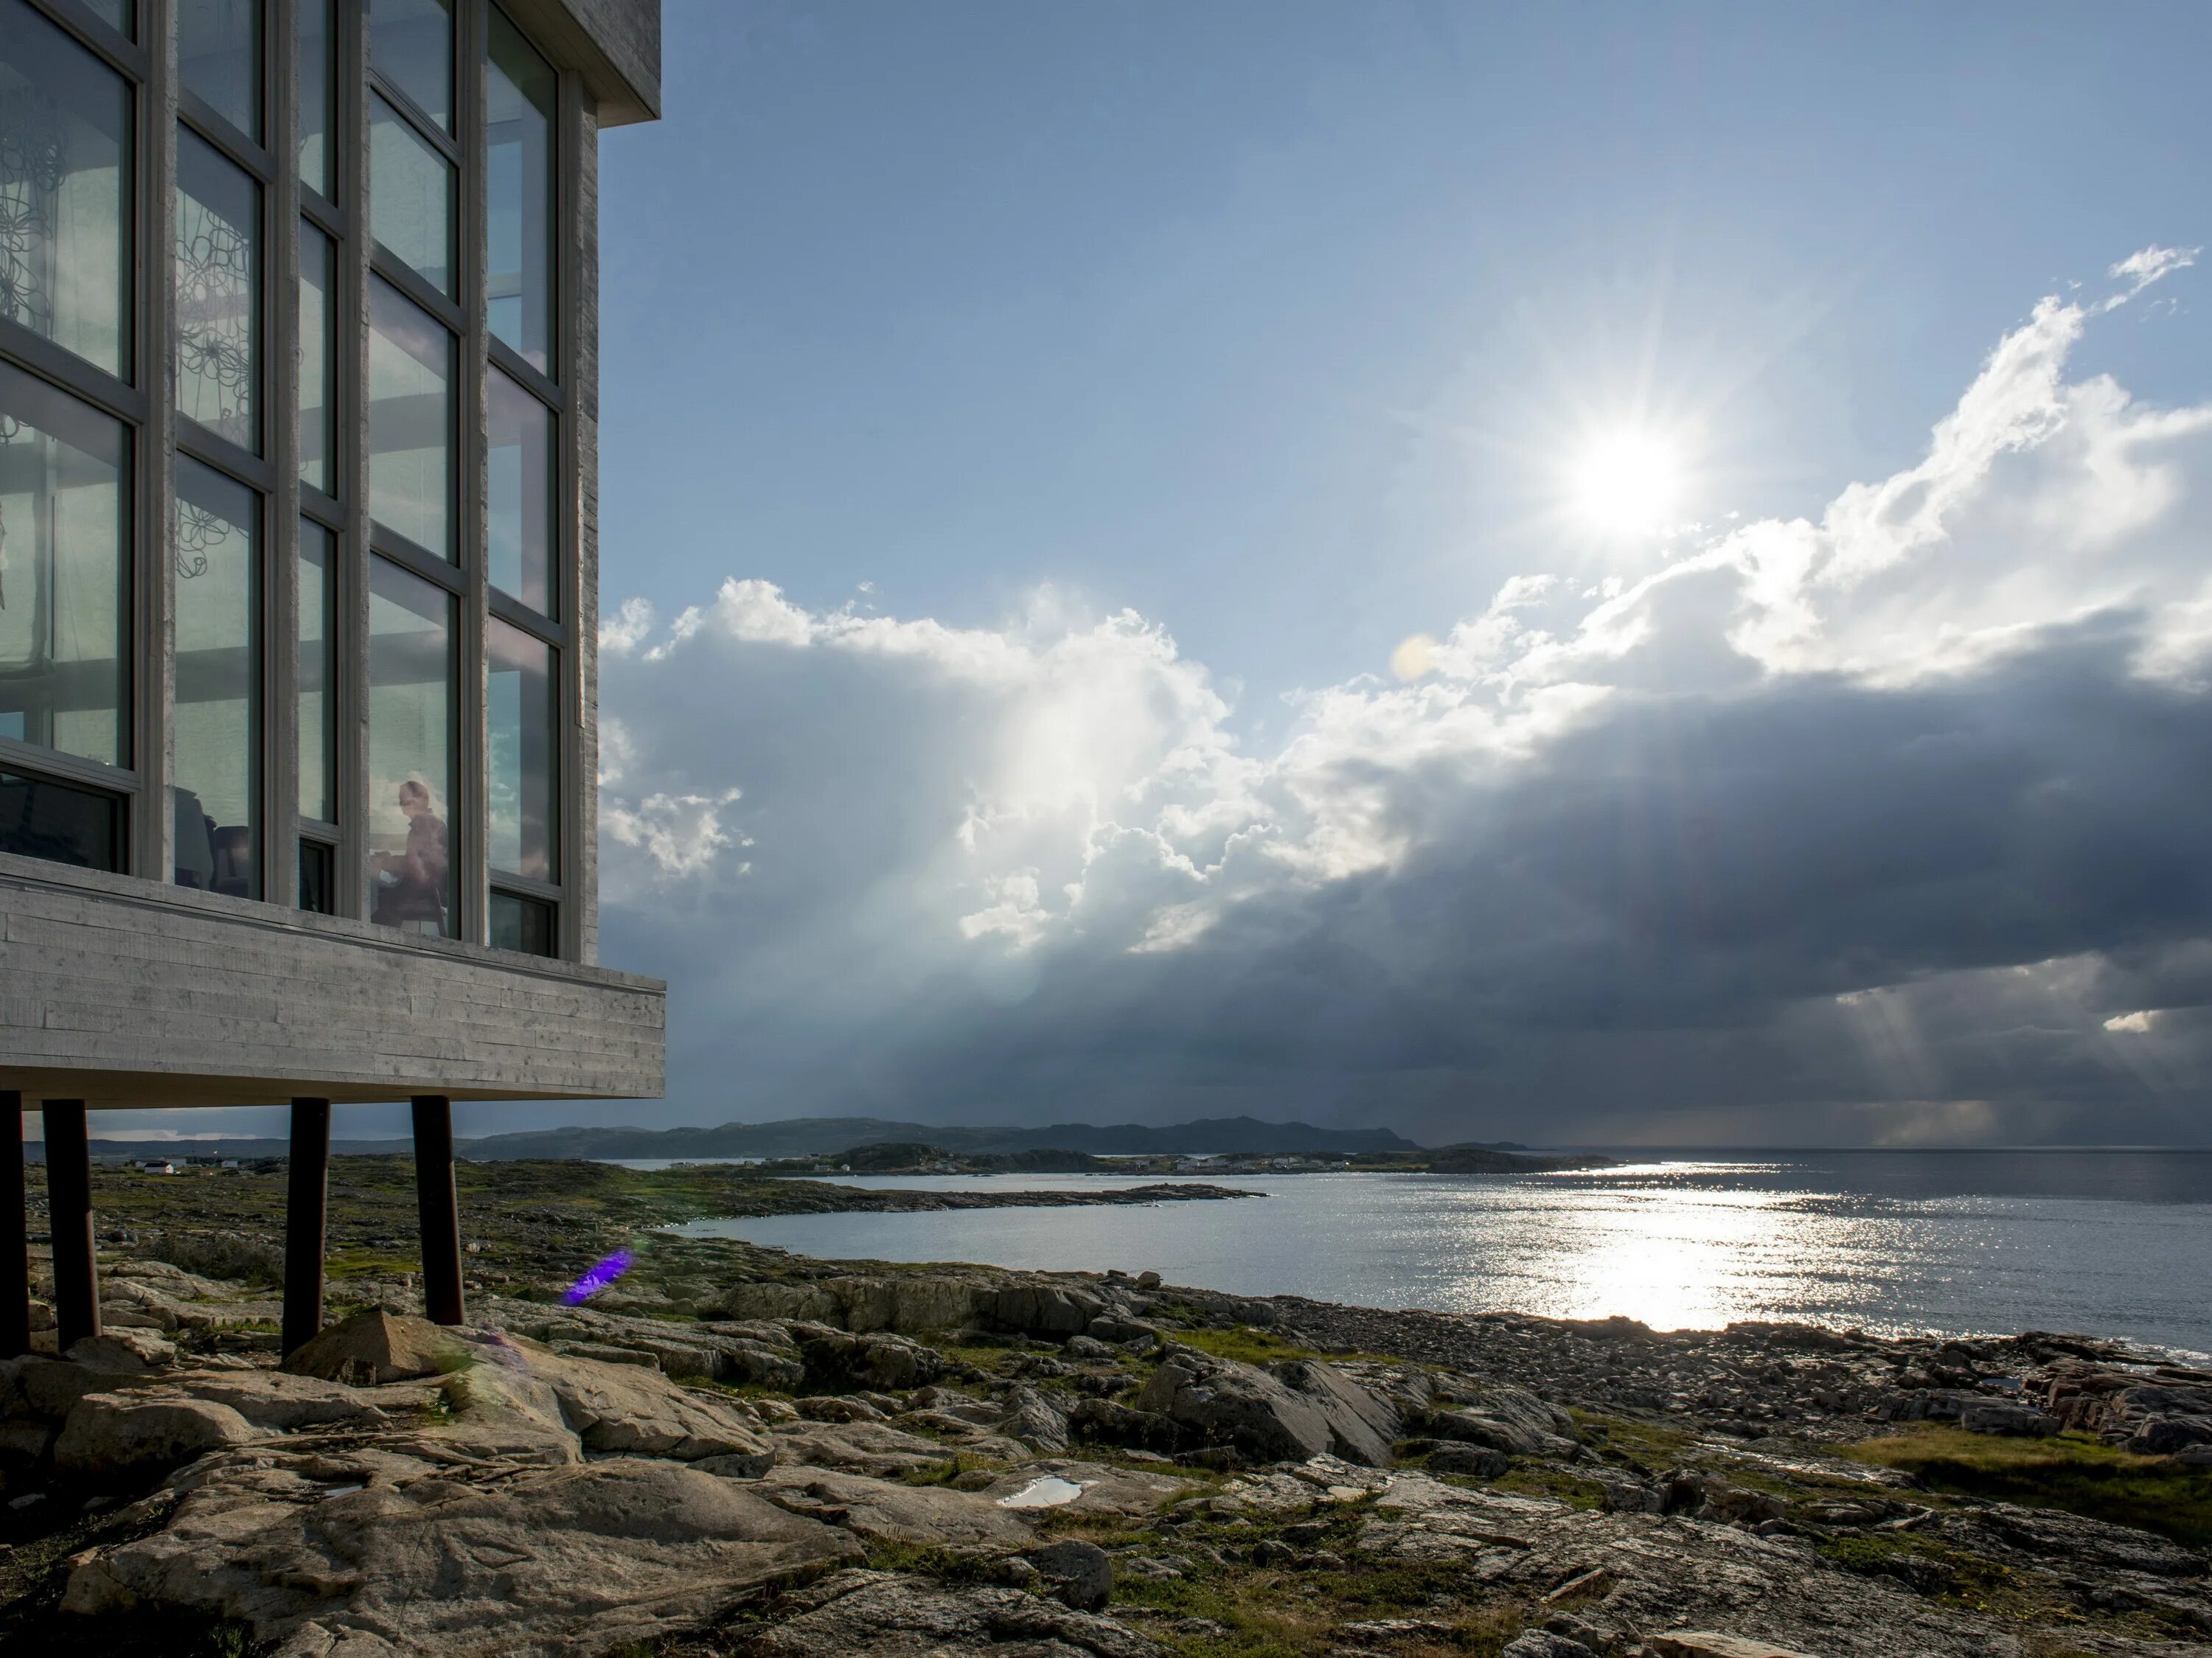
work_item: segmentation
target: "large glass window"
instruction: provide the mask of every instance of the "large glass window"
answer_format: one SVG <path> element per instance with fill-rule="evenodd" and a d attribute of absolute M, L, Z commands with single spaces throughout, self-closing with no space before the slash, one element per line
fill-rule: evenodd
<path fill-rule="evenodd" d="M 303 519 L 299 525 L 296 689 L 298 811 L 304 817 L 328 822 L 337 821 L 334 727 L 335 638 L 334 535 L 319 524 Z"/>
<path fill-rule="evenodd" d="M 259 502 L 253 491 L 187 457 L 178 457 L 173 535 L 175 656 L 173 792 L 175 826 L 174 879 L 178 884 L 252 898 L 262 896 L 259 824 L 262 680 Z"/>
<path fill-rule="evenodd" d="M 333 177 L 335 161 L 332 130 L 335 77 L 333 0 L 299 0 L 296 23 L 296 163 L 301 183 L 325 197 L 334 199 Z"/>
<path fill-rule="evenodd" d="M 554 210 L 552 161 L 557 82 L 550 68 L 495 7 L 489 11 L 486 156 L 487 275 L 489 331 L 541 372 L 550 374 L 555 281 L 551 228 Z"/>
<path fill-rule="evenodd" d="M 261 0 L 176 0 L 176 31 L 179 78 L 184 88 L 206 102 L 217 114 L 256 143 L 261 140 Z"/>
<path fill-rule="evenodd" d="M 303 220 L 299 228 L 298 449 L 300 481 L 328 494 L 335 494 L 336 412 L 332 396 L 335 377 L 335 248 L 331 240 Z"/>
<path fill-rule="evenodd" d="M 456 350 L 451 333 L 386 282 L 372 278 L 369 368 L 370 512 L 375 521 L 440 557 L 453 558 L 453 386 Z"/>
<path fill-rule="evenodd" d="M 111 764 L 128 764 L 131 438 L 125 426 L 27 374 L 0 362 L 0 736 Z"/>
<path fill-rule="evenodd" d="M 443 591 L 384 559 L 370 559 L 368 868 L 370 920 L 412 931 L 442 934 L 451 932 L 450 855 L 447 823 L 454 780 L 455 601 Z"/>
<path fill-rule="evenodd" d="M 544 404 L 495 368 L 489 375 L 488 515 L 488 574 L 491 586 L 549 617 L 556 612 L 556 586 L 553 579 L 556 468 L 554 416 Z"/>
<path fill-rule="evenodd" d="M 108 795 L 0 768 L 0 852 L 119 873 L 123 838 L 121 802 Z"/>
<path fill-rule="evenodd" d="M 259 446 L 258 398 L 259 185 L 196 134 L 178 129 L 175 270 L 177 343 L 177 410 L 224 439 L 258 453 Z"/>
<path fill-rule="evenodd" d="M 88 9 L 107 25 L 127 38 L 135 38 L 136 8 L 135 0 L 84 0 Z"/>
<path fill-rule="evenodd" d="M 556 952 L 556 911 L 552 905 L 510 893 L 494 890 L 489 898 L 489 944 L 497 948 L 538 957 L 553 957 Z"/>
<path fill-rule="evenodd" d="M 545 881 L 556 879 L 556 709 L 551 647 L 494 617 L 488 624 L 488 739 L 490 864 L 495 870 Z"/>
<path fill-rule="evenodd" d="M 370 212 L 372 232 L 376 240 L 443 294 L 455 292 L 453 254 L 453 168 L 389 102 L 373 94 L 370 99 Z"/>
<path fill-rule="evenodd" d="M 374 68 L 448 133 L 453 130 L 453 29 L 450 0 L 370 0 L 371 60 Z"/>
<path fill-rule="evenodd" d="M 127 83 L 22 0 L 0 0 L 0 315 L 52 341 L 118 378 L 131 375 L 132 178 L 131 94 Z"/>

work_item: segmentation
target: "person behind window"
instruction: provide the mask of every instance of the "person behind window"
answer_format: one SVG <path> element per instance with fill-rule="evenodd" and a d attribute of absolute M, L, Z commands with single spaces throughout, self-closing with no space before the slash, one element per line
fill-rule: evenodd
<path fill-rule="evenodd" d="M 409 823 L 403 852 L 378 854 L 373 860 L 375 888 L 372 921 L 422 931 L 444 932 L 448 865 L 448 837 L 446 822 L 434 812 L 429 788 L 418 780 L 410 779 L 398 786 L 397 802 Z"/>

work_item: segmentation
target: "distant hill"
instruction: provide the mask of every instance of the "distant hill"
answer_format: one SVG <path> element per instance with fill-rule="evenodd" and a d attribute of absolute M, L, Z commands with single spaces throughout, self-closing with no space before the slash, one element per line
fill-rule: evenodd
<path fill-rule="evenodd" d="M 576 1126 L 507 1133 L 455 1143 L 460 1155 L 477 1161 L 542 1158 L 651 1159 L 771 1158 L 822 1155 L 881 1143 L 921 1144 L 961 1154 L 1001 1154 L 1046 1151 L 1097 1155 L 1162 1153 L 1384 1153 L 1419 1151 L 1419 1145 L 1385 1129 L 1336 1130 L 1244 1117 L 1202 1120 L 1168 1126 L 1060 1124 L 1034 1127 L 947 1127 L 859 1117 L 834 1117 L 658 1130 Z M 263 1157 L 286 1155 L 283 1138 L 241 1138 L 184 1141 L 95 1139 L 92 1154 L 101 1158 Z M 337 1155 L 407 1155 L 412 1142 L 400 1139 L 333 1140 Z M 31 1141 L 25 1151 L 33 1161 L 43 1159 L 43 1145 Z"/>
<path fill-rule="evenodd" d="M 536 1157 L 646 1158 L 784 1157 L 820 1155 L 881 1143 L 919 1143 L 959 1153 L 1005 1153 L 1046 1150 L 1094 1154 L 1200 1153 L 1387 1152 L 1419 1151 L 1417 1144 L 1384 1129 L 1334 1130 L 1243 1117 L 1199 1121 L 1167 1126 L 1061 1124 L 1038 1127 L 965 1127 L 851 1117 L 798 1119 L 757 1124 L 726 1124 L 717 1127 L 651 1130 L 575 1127 L 507 1133 L 463 1144 L 465 1155 L 481 1161 Z"/>

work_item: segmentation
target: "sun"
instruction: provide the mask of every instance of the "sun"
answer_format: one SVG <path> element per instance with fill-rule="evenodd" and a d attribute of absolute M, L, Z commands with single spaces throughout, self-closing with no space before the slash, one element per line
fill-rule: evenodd
<path fill-rule="evenodd" d="M 1659 434 L 1643 429 L 1626 428 L 1595 435 L 1589 440 L 1567 468 L 1566 489 L 1574 515 L 1595 531 L 1623 539 L 1652 535 L 1668 527 L 1679 510 L 1683 495 L 1684 464 L 1678 446 Z"/>

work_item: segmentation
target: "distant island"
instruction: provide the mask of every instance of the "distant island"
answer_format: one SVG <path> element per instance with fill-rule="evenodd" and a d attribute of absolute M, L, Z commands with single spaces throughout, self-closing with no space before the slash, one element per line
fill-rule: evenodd
<path fill-rule="evenodd" d="M 458 1155 L 477 1162 L 555 1159 L 708 1161 L 740 1159 L 795 1165 L 792 1172 L 852 1168 L 857 1172 L 1267 1172 L 1261 1165 L 1446 1173 L 1503 1173 L 1612 1166 L 1613 1159 L 1581 1154 L 1534 1156 L 1518 1141 L 1468 1142 L 1431 1149 L 1384 1128 L 1336 1129 L 1241 1116 L 1164 1125 L 1060 1123 L 1034 1127 L 933 1125 L 863 1117 L 821 1117 L 660 1129 L 574 1126 L 457 1140 Z M 96 1139 L 94 1155 L 108 1159 L 248 1162 L 285 1155 L 287 1142 L 276 1138 L 229 1137 L 203 1140 Z M 337 1155 L 404 1156 L 412 1149 L 405 1139 L 335 1141 Z M 25 1148 L 33 1161 L 44 1155 L 35 1141 Z"/>

